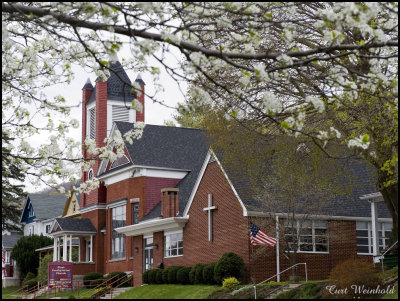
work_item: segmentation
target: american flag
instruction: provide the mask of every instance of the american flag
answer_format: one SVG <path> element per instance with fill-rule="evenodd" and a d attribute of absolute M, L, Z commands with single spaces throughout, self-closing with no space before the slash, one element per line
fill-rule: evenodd
<path fill-rule="evenodd" d="M 270 236 L 261 230 L 254 224 L 250 221 L 250 240 L 252 245 L 256 245 L 263 244 L 270 245 L 268 246 L 274 247 L 277 242 L 278 241 L 274 238 Z"/>

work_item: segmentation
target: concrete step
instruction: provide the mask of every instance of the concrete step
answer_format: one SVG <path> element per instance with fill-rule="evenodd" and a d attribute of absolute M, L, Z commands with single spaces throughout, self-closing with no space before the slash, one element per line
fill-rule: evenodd
<path fill-rule="evenodd" d="M 112 291 L 112 295 L 111 293 L 107 293 L 107 294 L 99 298 L 102 299 L 111 299 L 111 295 L 114 298 L 115 297 L 132 288 L 133 287 L 122 287 L 124 288 L 120 287 L 122 288 L 116 288 Z"/>
<path fill-rule="evenodd" d="M 300 286 L 302 284 L 292 283 L 291 284 L 285 285 L 283 286 L 279 289 L 273 293 L 268 296 L 267 299 L 274 299 L 278 294 L 289 291 L 296 288 Z"/>

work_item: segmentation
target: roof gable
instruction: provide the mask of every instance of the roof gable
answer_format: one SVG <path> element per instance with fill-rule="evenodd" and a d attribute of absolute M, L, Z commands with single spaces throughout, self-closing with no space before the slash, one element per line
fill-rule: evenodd
<path fill-rule="evenodd" d="M 61 215 L 65 206 L 66 198 L 64 195 L 59 195 L 37 194 L 29 194 L 25 203 L 24 209 L 21 218 L 21 222 L 29 223 L 35 220 L 43 220 L 57 217 Z M 33 216 L 28 214 L 31 207 L 28 206 L 32 206 L 33 210 Z"/>
<path fill-rule="evenodd" d="M 63 209 L 62 217 L 68 217 L 80 215 L 80 204 L 79 199 L 80 201 L 80 195 L 77 196 L 76 192 L 74 191 L 72 187 L 71 186 L 70 195 L 65 204 L 64 211 Z"/>
<path fill-rule="evenodd" d="M 96 233 L 97 231 L 96 229 L 89 218 L 82 218 L 77 219 L 69 218 L 55 218 L 55 219 L 51 227 L 50 234 L 54 234 L 58 232 L 71 232 L 76 233 L 74 232 L 89 233 Z"/>

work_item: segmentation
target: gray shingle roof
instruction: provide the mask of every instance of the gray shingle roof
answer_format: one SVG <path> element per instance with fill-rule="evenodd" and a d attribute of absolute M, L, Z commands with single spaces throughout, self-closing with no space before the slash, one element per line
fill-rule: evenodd
<path fill-rule="evenodd" d="M 8 235 L 3 234 L 2 237 L 2 246 L 5 248 L 12 248 L 16 245 L 17 241 L 24 235 L 21 233 L 12 232 L 10 233 L 12 234 Z"/>
<path fill-rule="evenodd" d="M 179 188 L 179 205 L 180 211 L 179 216 L 181 216 L 188 200 L 199 173 L 208 150 L 208 146 L 203 131 L 196 129 L 151 125 L 145 125 L 141 139 L 134 140 L 132 144 L 127 143 L 126 146 L 134 165 L 138 165 L 179 169 L 188 170 L 188 174 L 180 181 L 176 187 Z M 121 122 L 116 122 L 116 125 L 122 135 L 133 128 L 133 123 Z M 158 205 L 144 218 L 146 219 L 151 218 L 154 214 L 160 216 Z"/>
<path fill-rule="evenodd" d="M 96 228 L 94 226 L 89 218 L 78 218 L 80 219 L 72 218 L 56 218 L 56 222 L 58 223 L 61 228 L 61 231 L 71 231 L 92 232 L 97 232 Z"/>
<path fill-rule="evenodd" d="M 110 62 L 110 76 L 107 81 L 107 99 L 110 99 L 120 101 L 126 101 L 129 105 L 135 97 L 134 93 L 131 90 L 132 86 L 131 81 L 126 73 L 123 68 L 120 62 Z M 96 88 L 94 88 L 92 93 L 86 105 L 96 101 Z"/>
<path fill-rule="evenodd" d="M 67 197 L 63 195 L 58 195 L 36 194 L 29 194 L 28 196 L 32 204 L 36 219 L 47 219 L 54 218 L 58 216 L 61 216 L 64 208 Z"/>

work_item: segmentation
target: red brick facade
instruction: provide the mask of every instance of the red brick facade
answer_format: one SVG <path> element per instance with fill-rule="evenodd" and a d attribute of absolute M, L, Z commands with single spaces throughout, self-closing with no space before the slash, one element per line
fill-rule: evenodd
<path fill-rule="evenodd" d="M 160 262 L 166 267 L 173 265 L 193 266 L 197 263 L 208 263 L 215 262 L 226 252 L 232 251 L 242 257 L 245 263 L 245 281 L 260 281 L 276 274 L 276 259 L 275 248 L 266 246 L 251 246 L 249 238 L 249 218 L 258 225 L 269 224 L 273 226 L 274 221 L 269 218 L 253 217 L 244 216 L 244 209 L 229 184 L 216 160 L 207 165 L 188 212 L 189 219 L 183 229 L 183 255 L 164 258 L 164 231 L 153 232 L 153 249 L 154 269 Z M 133 225 L 133 202 L 139 201 L 139 219 L 144 218 L 162 199 L 162 207 L 161 211 L 163 218 L 175 217 L 178 210 L 183 211 L 178 202 L 180 195 L 178 190 L 166 191 L 162 194 L 163 189 L 177 186 L 179 179 L 140 176 L 126 179 L 106 186 L 102 182 L 99 188 L 86 195 L 82 195 L 82 208 L 97 204 L 102 204 L 101 208 L 82 213 L 81 217 L 90 219 L 98 232 L 93 239 L 93 259 L 96 264 L 78 264 L 74 266 L 74 274 L 84 274 L 91 271 L 107 274 L 114 271 L 134 271 L 134 286 L 142 285 L 143 261 L 143 235 L 126 237 L 126 257 L 116 260 L 111 258 L 112 232 L 112 208 L 104 209 L 106 205 L 116 201 L 126 202 L 126 225 Z M 352 221 L 328 221 L 329 253 L 298 253 L 296 262 L 307 262 L 308 279 L 323 279 L 327 277 L 331 269 L 343 260 L 356 257 L 356 223 Z M 96 82 L 96 146 L 103 146 L 107 133 L 107 82 Z M 83 140 L 86 135 L 86 101 L 90 98 L 91 90 L 83 90 L 82 130 Z M 203 209 L 209 206 L 208 200 L 211 193 L 212 205 L 216 207 L 212 212 L 212 240 L 209 241 L 208 212 Z M 143 105 L 143 113 L 136 112 L 136 121 L 144 121 L 144 92 L 138 99 Z M 280 271 L 290 266 L 288 260 L 282 255 L 280 255 Z M 81 259 L 86 257 L 85 241 L 81 238 Z M 100 162 L 98 160 L 93 167 L 94 174 L 97 174 Z M 298 275 L 304 276 L 304 268 L 299 266 Z M 291 272 L 281 275 L 281 280 L 287 279 Z M 85 172 L 83 180 L 88 179 Z M 275 232 L 269 234 L 275 237 Z M 106 232 L 100 232 L 105 228 Z"/>

